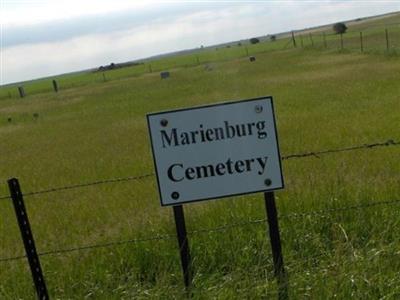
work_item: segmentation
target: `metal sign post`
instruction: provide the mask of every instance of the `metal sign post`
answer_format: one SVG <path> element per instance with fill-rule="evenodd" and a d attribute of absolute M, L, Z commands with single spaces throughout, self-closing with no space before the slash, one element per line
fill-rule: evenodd
<path fill-rule="evenodd" d="M 192 282 L 192 264 L 190 252 L 189 244 L 187 236 L 186 227 L 183 208 L 181 204 L 177 206 L 173 206 L 174 218 L 175 220 L 177 236 L 180 254 L 181 262 L 183 273 L 185 287 L 188 291 Z"/>
<path fill-rule="evenodd" d="M 9 189 L 20 230 L 29 264 L 30 266 L 32 276 L 36 290 L 37 294 L 39 300 L 45 300 L 49 299 L 47 290 L 38 255 L 36 249 L 25 206 L 24 204 L 23 197 L 18 180 L 15 178 L 13 178 L 8 180 Z"/>
<path fill-rule="evenodd" d="M 283 257 L 281 248 L 281 244 L 277 213 L 274 192 L 265 192 L 264 194 L 265 204 L 268 222 L 269 234 L 273 258 L 274 270 L 274 274 L 277 279 L 278 285 L 278 298 L 281 300 L 288 299 L 288 282 L 284 267 Z"/>

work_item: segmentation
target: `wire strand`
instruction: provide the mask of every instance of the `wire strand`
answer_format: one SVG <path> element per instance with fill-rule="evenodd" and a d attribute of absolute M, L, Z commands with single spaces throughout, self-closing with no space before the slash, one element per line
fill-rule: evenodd
<path fill-rule="evenodd" d="M 320 158 L 319 155 L 323 155 L 335 153 L 351 151 L 365 149 L 371 149 L 379 147 L 394 146 L 400 145 L 400 142 L 390 139 L 385 142 L 377 143 L 365 144 L 356 146 L 340 148 L 324 150 L 320 151 L 307 152 L 294 154 L 290 154 L 282 157 L 281 159 L 284 160 L 299 158 L 312 157 Z M 120 178 L 114 178 L 102 180 L 91 182 L 59 187 L 51 188 L 45 190 L 29 192 L 22 195 L 24 196 L 31 196 L 62 191 L 74 189 L 87 187 L 97 185 L 122 182 L 139 180 L 154 176 L 154 173 L 148 173 L 143 175 L 126 177 Z M 0 200 L 6 199 L 10 199 L 10 196 L 6 195 L 0 197 Z"/>
<path fill-rule="evenodd" d="M 37 254 L 40 256 L 54 255 L 92 249 L 116 246 L 127 244 L 132 244 L 144 242 L 174 239 L 176 235 L 169 234 L 164 235 L 158 235 L 147 238 L 124 240 L 76 247 L 54 250 L 45 251 Z M 332 209 L 308 211 L 309 212 L 292 213 L 279 215 L 279 218 L 283 218 L 307 216 L 317 215 L 325 213 L 332 213 L 368 208 L 375 206 L 381 205 L 400 204 L 400 199 L 396 200 L 384 201 L 379 201 L 368 203 L 361 205 L 351 206 Z M 264 223 L 267 222 L 267 217 L 262 219 L 257 219 L 223 225 L 211 228 L 188 231 L 188 235 L 192 235 L 208 233 L 225 231 L 236 227 L 240 227 Z M 21 255 L 19 256 L 0 258 L 0 262 L 4 262 L 23 259 L 27 256 Z"/>

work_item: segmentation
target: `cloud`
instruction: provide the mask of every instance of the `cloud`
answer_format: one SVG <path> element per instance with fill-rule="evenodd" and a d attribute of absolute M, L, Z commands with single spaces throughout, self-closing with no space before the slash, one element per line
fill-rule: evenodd
<path fill-rule="evenodd" d="M 150 24 L 161 21 L 168 22 L 169 11 L 173 10 L 172 16 L 178 17 L 186 12 L 184 7 L 162 6 L 154 8 L 143 8 L 139 11 L 135 10 L 120 11 L 112 13 L 100 13 L 95 15 L 91 14 L 72 18 L 62 18 L 55 20 L 26 25 L 3 24 L 3 47 L 7 47 L 25 44 L 48 42 L 56 42 L 92 34 L 116 32 L 132 28 L 146 24 Z"/>

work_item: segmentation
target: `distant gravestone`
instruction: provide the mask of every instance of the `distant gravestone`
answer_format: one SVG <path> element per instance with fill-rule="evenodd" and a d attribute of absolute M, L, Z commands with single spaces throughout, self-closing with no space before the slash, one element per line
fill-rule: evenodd
<path fill-rule="evenodd" d="M 23 86 L 19 86 L 18 88 L 19 94 L 21 98 L 25 97 L 25 92 Z"/>
<path fill-rule="evenodd" d="M 212 71 L 213 69 L 213 67 L 211 65 L 207 64 L 204 66 L 204 69 L 207 71 Z"/>
<path fill-rule="evenodd" d="M 166 71 L 160 73 L 161 79 L 166 79 L 170 77 L 170 72 Z"/>
<path fill-rule="evenodd" d="M 252 62 L 256 61 L 256 58 L 254 56 L 250 56 L 249 58 L 250 62 Z"/>

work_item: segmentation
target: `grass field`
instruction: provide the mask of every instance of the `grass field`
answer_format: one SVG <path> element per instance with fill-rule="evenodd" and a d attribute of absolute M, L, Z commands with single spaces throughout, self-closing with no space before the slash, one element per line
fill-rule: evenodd
<path fill-rule="evenodd" d="M 19 178 L 24 192 L 109 178 L 150 174 L 153 169 L 145 115 L 149 112 L 270 95 L 274 97 L 281 151 L 283 155 L 391 140 L 400 141 L 400 105 L 400 58 L 395 55 L 376 55 L 313 49 L 248 49 L 256 54 L 257 61 L 252 63 L 237 53 L 229 57 L 230 51 L 243 51 L 243 47 L 222 49 L 219 59 L 201 57 L 201 62 L 210 61 L 211 71 L 196 63 L 193 57 L 185 56 L 152 63 L 155 71 L 174 63 L 170 79 L 161 80 L 157 72 L 143 74 L 146 64 L 141 71 L 128 68 L 105 73 L 109 80 L 104 83 L 100 73 L 64 77 L 70 87 L 57 94 L 48 90 L 45 81 L 32 82 L 32 93 L 24 99 L 4 97 L 0 102 L 0 196 L 8 194 L 5 181 L 13 176 Z M 289 278 L 290 294 L 293 299 L 398 299 L 400 295 L 400 213 L 398 205 L 384 205 L 355 210 L 295 216 L 291 214 L 400 199 L 400 148 L 395 146 L 283 161 L 286 189 L 276 193 L 284 258 Z M 27 196 L 25 200 L 39 252 L 175 233 L 171 208 L 160 208 L 154 176 L 137 181 L 109 184 L 35 196 Z M 42 256 L 41 261 L 51 297 L 57 299 L 185 299 L 176 238 L 72 252 L 66 254 Z M 271 254 L 265 222 L 233 227 L 221 231 L 189 234 L 195 269 L 193 293 L 195 299 L 262 299 L 276 296 Z M 188 231 L 193 231 L 265 218 L 262 193 L 228 199 L 204 202 L 185 206 Z M 27 262 L 23 260 L 0 262 L 0 299 L 33 299 L 34 293 Z M 0 258 L 25 254 L 10 200 L 0 200 Z M 8 93 L 7 87 L 1 93 Z"/>

